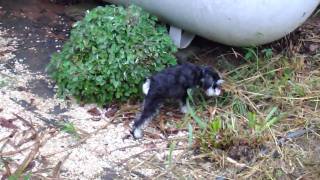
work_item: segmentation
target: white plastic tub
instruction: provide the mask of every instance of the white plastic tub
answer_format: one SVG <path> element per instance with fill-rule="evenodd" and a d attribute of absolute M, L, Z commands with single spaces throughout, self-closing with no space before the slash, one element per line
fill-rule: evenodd
<path fill-rule="evenodd" d="M 303 23 L 312 13 L 320 2 L 320 0 L 104 0 L 116 4 L 128 5 L 131 3 L 137 4 L 146 10 L 158 16 L 170 24 L 190 32 L 214 41 L 229 45 L 242 46 L 258 45 L 268 43 L 281 38 L 295 29 Z"/>

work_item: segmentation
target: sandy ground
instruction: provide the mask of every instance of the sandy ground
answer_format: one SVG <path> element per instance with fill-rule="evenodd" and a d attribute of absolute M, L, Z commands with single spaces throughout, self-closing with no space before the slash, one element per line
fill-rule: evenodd
<path fill-rule="evenodd" d="M 33 179 L 149 179 L 154 178 L 167 179 L 171 177 L 183 177 L 191 179 L 207 179 L 208 173 L 217 175 L 216 179 L 226 179 L 219 175 L 235 174 L 229 168 L 215 169 L 214 163 L 205 160 L 198 164 L 196 151 L 191 151 L 188 147 L 188 139 L 186 130 L 179 130 L 172 128 L 172 132 L 165 136 L 151 124 L 143 140 L 135 141 L 129 134 L 130 126 L 139 109 L 138 105 L 125 104 L 120 107 L 110 105 L 104 109 L 93 104 L 81 105 L 70 99 L 64 100 L 56 97 L 54 84 L 46 74 L 45 68 L 50 60 L 50 55 L 59 50 L 67 39 L 72 24 L 81 17 L 83 12 L 88 8 L 93 8 L 96 4 L 89 4 L 78 6 L 51 5 L 48 0 L 31 0 L 27 2 L 23 0 L 8 1 L 0 0 L 0 174 L 4 180 L 11 174 L 30 174 Z M 182 116 L 172 111 L 164 110 L 158 119 L 164 119 L 170 122 L 181 120 Z M 221 48 L 207 49 L 201 41 L 196 47 L 206 52 L 211 52 L 220 55 Z M 170 167 L 170 147 L 175 144 L 173 155 L 174 166 Z M 304 47 L 309 51 L 319 52 L 313 43 Z M 214 56 L 206 56 L 203 61 L 214 62 Z M 239 171 L 241 171 L 243 165 L 230 160 L 233 165 L 240 166 Z M 178 166 L 180 171 L 171 171 Z M 199 169 L 194 170 L 191 164 Z M 317 153 L 319 149 L 312 148 Z M 240 62 L 235 60 L 234 65 Z M 315 146 L 313 142 L 307 142 Z M 226 158 L 224 157 L 222 167 Z M 167 128 L 171 124 L 166 124 Z"/>
<path fill-rule="evenodd" d="M 117 111 L 112 107 L 103 109 L 92 105 L 81 106 L 72 100 L 63 100 L 56 97 L 54 85 L 46 75 L 45 68 L 50 59 L 50 54 L 60 49 L 63 42 L 68 35 L 69 27 L 72 21 L 66 21 L 62 15 L 52 14 L 48 9 L 45 13 L 42 7 L 35 7 L 31 0 L 31 5 L 21 6 L 20 11 L 16 11 L 11 3 L 0 3 L 6 7 L 0 7 L 1 20 L 0 25 L 0 137 L 0 173 L 4 179 L 11 174 L 22 172 L 30 172 L 33 179 L 101 179 L 144 178 L 159 173 L 152 169 L 142 168 L 143 164 L 141 159 L 137 158 L 138 155 L 147 158 L 152 157 L 156 161 L 165 162 L 167 158 L 169 140 L 178 138 L 187 134 L 181 132 L 167 139 L 161 136 L 151 137 L 146 136 L 142 141 L 135 141 L 129 135 L 130 125 L 135 115 L 131 113 L 131 118 L 120 115 L 115 119 L 109 115 Z M 59 24 L 60 30 L 53 29 L 45 17 L 56 18 L 55 23 Z M 73 124 L 76 130 L 68 133 L 62 127 L 66 124 Z M 64 6 L 48 5 L 53 11 L 63 10 Z M 184 144 L 177 144 L 176 149 Z M 175 155 L 182 151 L 176 150 Z M 45 16 L 38 16 L 41 12 Z M 133 162 L 129 167 L 128 162 Z"/>
<path fill-rule="evenodd" d="M 50 87 L 52 83 L 46 75 L 40 72 L 32 72 L 27 65 L 22 63 L 28 59 L 17 59 L 14 55 L 15 51 L 21 40 L 7 38 L 6 30 L 0 30 L 0 39 L 1 65 L 1 77 L 0 116 L 1 120 L 0 133 L 0 145 L 3 158 L 10 158 L 8 165 L 11 172 L 15 172 L 32 153 L 35 153 L 31 159 L 32 165 L 31 170 L 35 176 L 40 175 L 44 177 L 59 177 L 69 179 L 92 179 L 97 178 L 104 174 L 105 169 L 110 169 L 115 172 L 114 177 L 125 165 L 125 161 L 129 158 L 147 150 L 146 155 L 153 154 L 152 148 L 166 149 L 167 145 L 167 140 L 155 140 L 147 138 L 140 142 L 134 140 L 128 136 L 130 128 L 128 122 L 121 122 L 121 118 L 117 119 L 112 122 L 105 114 L 108 110 L 97 107 L 94 105 L 86 105 L 81 107 L 75 102 L 71 100 L 66 101 L 55 97 L 42 97 L 30 91 L 30 82 L 39 81 L 45 81 Z M 73 123 L 76 129 L 77 135 L 73 136 L 63 131 L 56 124 L 59 122 L 64 122 Z M 141 175 L 149 176 L 155 174 L 152 171 L 148 172 L 141 170 Z M 157 153 L 158 160 L 165 160 L 165 153 Z M 61 168 L 57 174 L 51 174 L 53 169 L 58 167 Z M 94 109 L 100 113 L 91 114 L 87 111 Z M 8 68 L 6 62 L 10 60 L 12 65 Z"/>

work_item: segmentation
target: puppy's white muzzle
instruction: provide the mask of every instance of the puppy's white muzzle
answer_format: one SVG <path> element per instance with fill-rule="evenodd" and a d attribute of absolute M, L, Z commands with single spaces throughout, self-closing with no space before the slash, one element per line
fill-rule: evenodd
<path fill-rule="evenodd" d="M 219 88 L 215 88 L 214 90 L 214 94 L 215 96 L 219 96 L 221 93 L 221 89 Z"/>
<path fill-rule="evenodd" d="M 221 93 L 221 89 L 219 87 L 220 86 L 222 86 L 220 85 L 224 83 L 224 80 L 220 79 L 216 82 L 216 85 L 218 85 L 218 87 L 217 87 L 215 88 L 211 87 L 206 90 L 206 95 L 209 96 L 219 96 Z"/>
<path fill-rule="evenodd" d="M 206 90 L 206 95 L 209 96 L 219 96 L 221 93 L 221 89 L 219 88 L 214 88 L 214 90 L 211 86 L 210 88 Z"/>
<path fill-rule="evenodd" d="M 224 80 L 220 79 L 215 83 L 218 85 L 220 85 L 224 83 Z"/>

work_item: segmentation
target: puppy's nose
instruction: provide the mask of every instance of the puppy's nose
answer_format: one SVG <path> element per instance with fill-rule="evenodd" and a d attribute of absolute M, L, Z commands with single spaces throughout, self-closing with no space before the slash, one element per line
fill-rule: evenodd
<path fill-rule="evenodd" d="M 218 85 L 222 85 L 224 82 L 224 80 L 220 79 L 215 83 Z"/>

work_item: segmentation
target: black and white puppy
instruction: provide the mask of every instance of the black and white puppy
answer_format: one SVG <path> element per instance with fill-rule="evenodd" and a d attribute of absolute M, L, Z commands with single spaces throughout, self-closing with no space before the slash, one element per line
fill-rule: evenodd
<path fill-rule="evenodd" d="M 220 95 L 221 91 L 220 87 L 223 81 L 217 73 L 208 67 L 204 67 L 195 65 L 190 63 L 185 63 L 183 64 L 174 66 L 163 70 L 152 76 L 146 80 L 142 87 L 145 97 L 143 106 L 143 110 L 139 118 L 134 121 L 132 133 L 134 138 L 138 139 L 143 137 L 143 128 L 147 126 L 157 112 L 160 106 L 165 100 L 169 98 L 178 100 L 181 108 L 181 112 L 186 113 L 187 111 L 186 101 L 187 99 L 187 90 L 193 88 L 200 87 L 204 89 L 207 96 L 216 96 Z"/>

